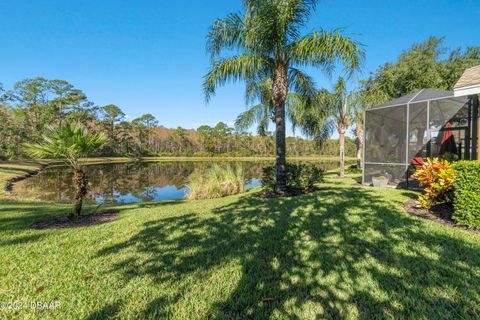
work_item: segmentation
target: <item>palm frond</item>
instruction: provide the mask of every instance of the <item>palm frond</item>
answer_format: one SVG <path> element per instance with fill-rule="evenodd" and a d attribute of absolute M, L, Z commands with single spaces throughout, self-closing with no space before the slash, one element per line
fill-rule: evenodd
<path fill-rule="evenodd" d="M 364 54 L 360 44 L 348 37 L 342 35 L 340 28 L 330 32 L 323 30 L 319 32 L 315 32 L 302 38 L 290 45 L 289 50 L 289 56 L 293 63 L 302 66 L 317 66 L 322 67 L 325 71 L 329 73 L 334 70 L 336 62 L 341 62 L 350 74 L 359 69 L 364 58 Z"/>
<path fill-rule="evenodd" d="M 300 70 L 296 68 L 289 68 L 289 80 L 290 86 L 292 91 L 306 97 L 312 97 L 315 92 L 315 84 L 312 78 Z"/>
<path fill-rule="evenodd" d="M 236 50 L 240 49 L 244 45 L 245 29 L 244 21 L 245 17 L 243 15 L 236 13 L 231 13 L 225 18 L 216 20 L 210 28 L 207 38 L 207 51 L 211 54 L 212 59 L 218 56 L 222 49 L 225 48 Z"/>
<path fill-rule="evenodd" d="M 252 107 L 238 115 L 235 122 L 235 126 L 237 130 L 245 130 L 252 126 L 252 125 L 256 123 L 263 127 L 268 126 L 268 121 L 271 115 L 272 110 L 270 109 L 268 105 L 259 104 Z"/>
<path fill-rule="evenodd" d="M 241 55 L 223 59 L 221 59 L 212 63 L 211 67 L 204 79 L 203 87 L 207 102 L 215 92 L 216 87 L 223 85 L 229 81 L 236 82 L 236 81 L 253 79 L 267 73 L 269 68 L 272 64 L 269 58 L 255 55 Z"/>
<path fill-rule="evenodd" d="M 245 94 L 245 100 L 247 105 L 252 104 L 258 101 L 259 102 L 266 105 L 270 105 L 272 103 L 271 99 L 272 83 L 272 79 L 269 77 L 261 79 L 252 79 L 247 82 Z"/>
<path fill-rule="evenodd" d="M 91 133 L 81 124 L 77 122 L 68 122 L 60 126 L 56 125 L 47 126 L 42 136 L 40 143 L 34 144 L 24 144 L 25 151 L 33 157 L 38 158 L 59 158 L 66 161 L 70 164 L 75 167 L 79 158 L 90 155 L 96 150 L 106 144 L 108 138 L 102 133 Z"/>

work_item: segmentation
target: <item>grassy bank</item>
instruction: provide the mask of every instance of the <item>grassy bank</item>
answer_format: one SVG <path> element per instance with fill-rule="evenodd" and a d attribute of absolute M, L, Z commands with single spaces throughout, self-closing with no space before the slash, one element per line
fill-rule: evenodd
<path fill-rule="evenodd" d="M 22 161 L 0 161 L 0 194 L 5 189 L 7 181 L 11 179 L 35 173 L 38 170 L 44 165 L 48 163 L 48 161 L 31 161 L 26 160 Z"/>
<path fill-rule="evenodd" d="M 33 311 L 30 307 L 14 310 L 0 309 L 0 318 L 15 318 L 99 319 L 110 317 L 128 319 L 151 318 L 200 319 L 212 318 L 305 319 L 371 318 L 452 319 L 478 318 L 480 314 L 480 236 L 408 215 L 401 206 L 413 193 L 401 190 L 354 187 L 352 178 L 341 180 L 332 178 L 322 191 L 294 198 L 274 199 L 260 199 L 253 193 L 213 200 L 139 204 L 120 206 L 120 219 L 110 223 L 86 228 L 52 231 L 30 230 L 28 226 L 39 219 L 64 213 L 70 207 L 54 203 L 0 200 L 0 301 L 60 301 L 60 306 L 54 310 Z"/>

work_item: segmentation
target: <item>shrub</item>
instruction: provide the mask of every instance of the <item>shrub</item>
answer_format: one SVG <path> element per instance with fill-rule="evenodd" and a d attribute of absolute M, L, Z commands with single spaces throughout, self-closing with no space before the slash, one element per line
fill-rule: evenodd
<path fill-rule="evenodd" d="M 451 163 L 445 160 L 437 158 L 429 158 L 412 176 L 420 182 L 421 186 L 425 187 L 425 193 L 419 196 L 419 201 L 422 206 L 427 209 L 439 204 L 451 202 L 453 197 L 453 185 L 455 178 L 453 167 Z"/>
<path fill-rule="evenodd" d="M 450 152 L 445 152 L 444 154 L 440 156 L 441 158 L 451 163 L 458 161 L 459 159 L 458 155 Z"/>
<path fill-rule="evenodd" d="M 212 199 L 241 193 L 245 191 L 245 177 L 244 168 L 239 165 L 233 167 L 231 166 L 222 167 L 218 165 L 216 165 L 204 170 L 196 170 L 189 176 L 189 180 L 187 198 L 196 200 L 201 199 Z"/>
<path fill-rule="evenodd" d="M 294 193 L 313 189 L 316 183 L 322 182 L 324 179 L 324 170 L 313 164 L 304 164 L 286 163 L 287 192 Z M 274 165 L 263 168 L 263 173 L 261 182 L 265 192 L 270 193 L 275 193 L 276 175 L 276 169 Z"/>
<path fill-rule="evenodd" d="M 356 166 L 358 165 L 354 164 L 349 166 L 346 169 L 346 173 L 351 174 L 360 174 L 362 173 L 362 169 Z"/>
<path fill-rule="evenodd" d="M 454 164 L 454 168 L 456 179 L 455 181 L 454 202 L 455 211 L 452 217 L 456 222 L 466 225 L 480 227 L 480 162 L 476 161 L 460 161 Z"/>

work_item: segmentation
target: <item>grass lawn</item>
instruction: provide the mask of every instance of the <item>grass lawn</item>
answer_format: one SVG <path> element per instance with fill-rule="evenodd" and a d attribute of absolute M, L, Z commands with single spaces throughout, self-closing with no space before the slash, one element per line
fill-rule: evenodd
<path fill-rule="evenodd" d="M 472 319 L 480 317 L 480 236 L 411 216 L 403 211 L 402 204 L 414 194 L 403 190 L 354 187 L 352 178 L 342 180 L 331 178 L 322 191 L 298 197 L 279 199 L 261 199 L 255 196 L 256 190 L 243 195 L 213 200 L 139 204 L 120 206 L 120 216 L 116 221 L 91 227 L 53 231 L 30 230 L 29 225 L 45 217 L 64 213 L 71 207 L 61 204 L 0 199 L 0 302 L 15 301 L 60 301 L 60 306 L 53 310 L 32 310 L 29 306 L 15 310 L 0 309 L 0 318 L 87 319 L 120 318 L 124 319 L 163 318 L 186 319 L 373 319 L 398 318 L 421 319 Z"/>

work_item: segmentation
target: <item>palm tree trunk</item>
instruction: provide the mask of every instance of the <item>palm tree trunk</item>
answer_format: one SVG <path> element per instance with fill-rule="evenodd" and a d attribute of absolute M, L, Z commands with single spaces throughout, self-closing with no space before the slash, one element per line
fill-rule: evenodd
<path fill-rule="evenodd" d="M 74 197 L 75 202 L 74 211 L 72 215 L 73 218 L 78 217 L 81 213 L 83 203 L 83 199 L 87 193 L 88 191 L 88 180 L 84 171 L 80 168 L 76 169 L 75 170 L 73 180 L 76 189 Z"/>
<path fill-rule="evenodd" d="M 287 190 L 286 189 L 286 146 L 285 113 L 285 103 L 288 92 L 288 83 L 287 68 L 282 65 L 277 66 L 273 77 L 272 94 L 272 102 L 275 109 L 276 140 L 276 192 L 279 194 L 285 194 Z"/>
<path fill-rule="evenodd" d="M 339 125 L 339 131 L 338 129 L 339 134 L 340 154 L 340 171 L 339 175 L 340 177 L 344 177 L 345 173 L 345 129 L 343 125 Z"/>
<path fill-rule="evenodd" d="M 356 142 L 356 165 L 358 169 L 360 169 L 362 168 L 361 153 L 361 146 L 359 142 Z M 358 141 L 358 139 L 355 140 Z"/>
<path fill-rule="evenodd" d="M 362 151 L 364 143 L 364 138 L 363 123 L 357 121 L 356 126 L 355 132 L 356 138 L 356 154 L 357 168 L 360 169 L 362 168 Z"/>

